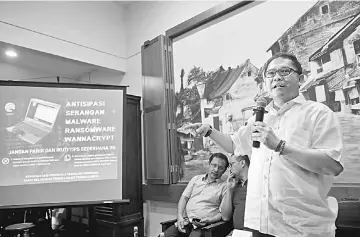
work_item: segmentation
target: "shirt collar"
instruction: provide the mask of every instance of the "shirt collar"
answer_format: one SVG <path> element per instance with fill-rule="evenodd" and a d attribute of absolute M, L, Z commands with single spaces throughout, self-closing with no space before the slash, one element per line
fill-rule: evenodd
<path fill-rule="evenodd" d="M 241 187 L 247 187 L 248 182 L 248 178 L 247 181 L 246 179 L 243 183 L 242 180 L 239 180 L 238 183 Z"/>
<path fill-rule="evenodd" d="M 209 183 L 213 183 L 214 182 L 218 183 L 222 181 L 220 178 L 215 180 L 216 181 L 210 182 L 208 182 L 207 177 L 208 177 L 208 173 L 206 174 L 202 177 L 202 181 Z"/>
<path fill-rule="evenodd" d="M 282 110 L 283 112 L 285 109 L 293 107 L 293 105 L 298 104 L 300 105 L 306 102 L 306 100 L 302 94 L 300 94 L 300 95 L 286 103 L 282 106 L 278 112 L 279 114 Z M 273 111 L 274 113 L 278 113 L 277 112 L 274 108 L 274 100 L 273 100 L 266 106 L 266 110 L 269 111 Z"/>

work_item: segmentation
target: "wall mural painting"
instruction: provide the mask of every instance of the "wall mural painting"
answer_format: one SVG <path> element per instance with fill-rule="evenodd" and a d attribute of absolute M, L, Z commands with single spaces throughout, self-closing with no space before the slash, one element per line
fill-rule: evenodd
<path fill-rule="evenodd" d="M 360 3 L 355 1 L 271 2 L 260 4 L 246 11 L 174 43 L 174 49 L 176 100 L 175 114 L 182 169 L 181 181 L 189 181 L 195 174 L 205 173 L 208 166 L 208 159 L 211 153 L 218 152 L 219 148 L 209 138 L 197 138 L 189 131 L 183 129 L 186 124 L 199 122 L 207 123 L 223 133 L 232 134 L 252 116 L 255 102 L 260 96 L 270 99 L 263 87 L 263 65 L 269 57 L 278 52 L 287 52 L 295 54 L 302 64 L 306 79 L 299 91 L 308 99 L 323 103 L 335 112 L 341 124 L 345 149 L 343 155 L 345 170 L 335 181 L 343 183 L 359 183 L 360 159 L 360 32 Z M 270 15 L 285 14 L 289 12 L 280 22 L 276 22 Z M 258 15 L 263 15 L 267 21 L 259 23 Z M 253 22 L 252 27 L 248 22 Z"/>

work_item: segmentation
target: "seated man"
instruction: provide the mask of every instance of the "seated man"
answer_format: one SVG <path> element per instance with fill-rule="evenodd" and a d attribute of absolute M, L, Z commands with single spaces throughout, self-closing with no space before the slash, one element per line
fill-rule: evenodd
<path fill-rule="evenodd" d="M 209 159 L 209 170 L 207 174 L 203 175 L 197 175 L 191 179 L 181 196 L 178 205 L 178 210 L 177 223 L 168 228 L 164 233 L 165 237 L 184 236 L 197 237 L 201 236 L 200 228 L 206 225 L 220 221 L 225 218 L 222 212 L 223 198 L 226 193 L 226 188 L 225 183 L 220 178 L 226 170 L 229 164 L 228 159 L 223 153 L 214 153 Z"/>
<path fill-rule="evenodd" d="M 233 223 L 234 229 L 244 229 L 244 217 L 246 196 L 247 190 L 248 170 L 250 163 L 249 157 L 247 155 L 241 156 L 232 155 L 230 159 L 230 173 L 227 180 L 227 196 L 232 198 L 226 198 L 224 205 L 225 209 L 224 212 L 225 216 L 231 216 L 233 211 Z"/>
<path fill-rule="evenodd" d="M 234 187 L 232 200 L 233 206 L 233 224 L 235 229 L 240 229 L 244 228 L 244 217 L 245 205 L 247 190 L 248 170 L 250 163 L 249 157 L 247 155 L 243 156 L 237 156 L 233 155 L 230 160 L 231 171 L 236 182 L 235 189 Z"/>

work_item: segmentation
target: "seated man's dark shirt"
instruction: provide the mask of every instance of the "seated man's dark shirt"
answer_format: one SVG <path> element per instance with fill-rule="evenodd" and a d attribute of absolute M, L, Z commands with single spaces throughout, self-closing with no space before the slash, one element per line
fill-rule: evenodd
<path fill-rule="evenodd" d="M 233 215 L 233 223 L 234 229 L 240 229 L 244 228 L 244 218 L 245 206 L 247 190 L 247 181 L 245 181 L 243 187 L 241 183 L 237 184 L 234 190 L 233 197 L 233 206 L 234 210 Z"/>

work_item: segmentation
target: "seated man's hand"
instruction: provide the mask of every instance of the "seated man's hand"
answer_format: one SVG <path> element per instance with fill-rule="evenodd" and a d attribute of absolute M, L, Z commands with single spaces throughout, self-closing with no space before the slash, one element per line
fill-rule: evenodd
<path fill-rule="evenodd" d="M 192 222 L 198 227 L 203 227 L 209 224 L 211 224 L 211 219 L 207 217 L 206 218 L 202 218 L 199 222 Z"/>
<path fill-rule="evenodd" d="M 181 216 L 178 216 L 177 221 L 177 227 L 180 232 L 185 233 L 186 231 L 184 227 L 186 225 L 189 223 L 188 218 L 185 218 Z"/>
<path fill-rule="evenodd" d="M 236 185 L 235 175 L 231 170 L 227 179 L 227 186 L 228 190 L 229 190 L 233 191 Z"/>

